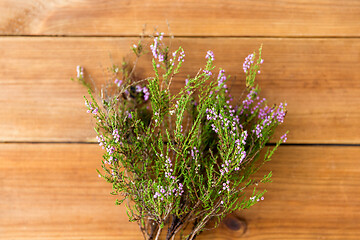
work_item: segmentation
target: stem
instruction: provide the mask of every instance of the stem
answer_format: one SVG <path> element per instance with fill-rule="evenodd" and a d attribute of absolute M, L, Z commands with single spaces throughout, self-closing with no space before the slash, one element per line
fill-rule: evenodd
<path fill-rule="evenodd" d="M 156 235 L 155 240 L 159 240 L 158 239 L 162 230 L 161 226 L 160 225 Z"/>
<path fill-rule="evenodd" d="M 187 240 L 193 240 L 196 236 L 197 234 L 203 227 L 211 218 L 212 216 L 213 218 L 213 213 L 215 212 L 219 205 L 219 202 L 208 215 L 206 215 L 194 229 L 193 233 L 191 235 Z"/>
<path fill-rule="evenodd" d="M 170 240 L 170 238 L 174 239 L 175 236 L 177 231 L 182 225 L 182 223 L 178 217 L 174 214 L 172 216 L 172 222 L 170 226 L 168 228 L 168 232 L 166 238 L 166 240 Z"/>
<path fill-rule="evenodd" d="M 141 220 L 139 220 L 138 223 L 139 226 L 145 240 L 146 240 L 145 230 L 142 226 Z"/>
<path fill-rule="evenodd" d="M 156 227 L 155 225 L 154 227 L 154 223 L 156 222 L 152 221 L 149 221 L 150 229 L 150 234 L 148 234 L 149 236 L 148 240 L 152 240 L 154 239 L 154 235 Z"/>

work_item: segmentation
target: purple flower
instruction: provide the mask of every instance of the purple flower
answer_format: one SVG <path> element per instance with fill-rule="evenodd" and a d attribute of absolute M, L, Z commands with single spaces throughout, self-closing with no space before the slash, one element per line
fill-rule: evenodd
<path fill-rule="evenodd" d="M 154 42 L 151 46 L 150 44 L 150 48 L 152 52 L 153 56 L 155 59 L 158 58 L 158 43 L 159 45 L 158 40 L 158 38 L 156 37 L 154 38 Z"/>
<path fill-rule="evenodd" d="M 255 129 L 252 130 L 253 133 L 255 133 L 257 138 L 261 138 L 263 136 L 262 134 L 263 126 L 262 126 L 259 124 L 257 124 Z"/>
<path fill-rule="evenodd" d="M 225 184 L 224 182 L 223 185 L 223 190 L 229 190 L 229 183 L 230 183 L 228 179 Z"/>
<path fill-rule="evenodd" d="M 142 91 L 144 95 L 144 99 L 146 102 L 149 98 L 150 96 L 150 94 L 147 87 L 143 87 L 142 90 Z"/>
<path fill-rule="evenodd" d="M 253 114 L 258 108 L 259 110 L 259 108 L 264 101 L 266 101 L 266 99 L 264 98 L 256 104 L 251 110 L 251 114 Z M 259 100 L 259 97 L 255 98 L 258 100 Z"/>
<path fill-rule="evenodd" d="M 240 153 L 239 163 L 240 165 L 245 158 L 246 156 L 246 151 L 244 150 Z"/>
<path fill-rule="evenodd" d="M 163 39 L 163 34 L 165 33 L 161 33 L 156 37 L 154 37 L 154 43 L 150 45 L 150 48 L 152 52 L 153 56 L 156 60 L 156 57 L 160 62 L 164 61 L 164 57 L 161 53 L 160 55 L 160 48 L 161 42 Z"/>
<path fill-rule="evenodd" d="M 179 63 L 180 62 L 184 62 L 185 52 L 182 50 L 180 53 L 179 57 L 178 58 Z"/>
<path fill-rule="evenodd" d="M 266 106 L 263 108 L 259 109 L 258 118 L 260 119 L 264 119 L 268 116 L 272 114 L 271 113 L 274 111 L 272 109 L 267 106 Z"/>
<path fill-rule="evenodd" d="M 165 61 L 164 60 L 164 55 L 160 54 L 158 56 L 158 60 L 161 62 Z"/>
<path fill-rule="evenodd" d="M 285 106 L 286 108 L 287 104 L 280 103 L 279 107 L 278 107 L 276 112 L 275 113 L 276 119 L 279 123 L 283 123 L 286 113 Z"/>
<path fill-rule="evenodd" d="M 118 132 L 118 129 L 114 129 L 112 134 L 115 142 L 117 142 L 115 143 L 119 142 L 120 136 Z"/>
<path fill-rule="evenodd" d="M 142 88 L 140 85 L 137 85 L 135 86 L 136 92 L 142 92 L 143 89 Z"/>
<path fill-rule="evenodd" d="M 207 70 L 203 70 L 203 71 L 207 76 L 211 76 L 212 74 L 213 73 Z"/>
<path fill-rule="evenodd" d="M 214 61 L 215 60 L 214 55 L 214 54 L 210 49 L 209 52 L 208 50 L 205 58 L 211 61 Z"/>
<path fill-rule="evenodd" d="M 172 163 L 170 157 L 168 157 L 168 158 L 165 162 L 165 177 L 168 178 L 175 180 L 176 178 L 176 177 L 172 175 L 173 169 L 170 167 L 172 167 Z"/>
<path fill-rule="evenodd" d="M 255 101 L 254 100 L 257 96 L 257 91 L 256 93 L 255 89 L 252 89 L 248 95 L 247 95 L 246 99 L 242 102 L 243 104 L 242 111 L 241 109 L 240 116 L 244 111 L 245 109 L 249 109 L 251 104 Z"/>
<path fill-rule="evenodd" d="M 81 79 L 82 77 L 83 79 L 83 67 L 82 67 L 78 65 L 76 69 L 77 69 L 77 78 Z"/>
<path fill-rule="evenodd" d="M 93 115 L 97 114 L 98 110 L 98 108 L 96 108 L 92 110 L 92 114 L 95 114 Z"/>
<path fill-rule="evenodd" d="M 199 149 L 198 151 L 196 147 L 193 147 L 193 149 L 191 149 L 190 154 L 191 152 L 191 156 L 194 160 L 195 156 L 196 155 L 199 153 Z"/>
<path fill-rule="evenodd" d="M 108 161 L 104 161 L 106 162 L 104 163 L 111 164 L 117 161 L 117 159 L 112 156 L 110 156 Z"/>
<path fill-rule="evenodd" d="M 251 66 L 254 62 L 254 54 L 249 54 L 245 59 L 244 63 L 243 64 L 243 69 L 246 74 L 247 72 L 250 68 Z"/>
<path fill-rule="evenodd" d="M 221 87 L 223 85 L 224 88 L 227 88 L 227 85 L 223 83 L 227 80 L 227 79 L 225 75 L 225 71 L 224 70 L 220 70 L 218 76 L 218 86 Z"/>
<path fill-rule="evenodd" d="M 282 143 L 285 143 L 287 140 L 287 133 L 283 134 L 285 135 L 282 135 L 280 139 L 281 139 Z"/>
<path fill-rule="evenodd" d="M 119 88 L 122 83 L 122 80 L 120 80 L 116 78 L 114 82 Z"/>
<path fill-rule="evenodd" d="M 183 184 L 181 183 L 179 183 L 178 186 L 178 188 L 175 188 L 173 191 L 175 192 L 175 196 L 181 196 L 184 192 L 183 188 Z"/>
<path fill-rule="evenodd" d="M 126 111 L 125 114 L 127 114 L 127 117 L 130 119 L 132 119 L 132 115 L 131 112 Z"/>
<path fill-rule="evenodd" d="M 91 113 L 95 115 L 97 114 L 98 110 L 98 108 L 93 106 L 93 105 L 92 103 L 87 101 L 88 100 L 85 100 L 85 104 L 87 107 L 88 108 L 87 113 Z"/>
<path fill-rule="evenodd" d="M 108 146 L 107 145 L 106 150 L 110 156 L 111 155 L 114 153 L 115 149 L 113 146 Z"/>
<path fill-rule="evenodd" d="M 104 135 L 102 135 L 96 136 L 97 139 L 99 143 L 99 146 L 103 147 L 101 148 L 104 149 L 106 144 L 105 145 L 105 140 L 103 136 Z"/>
<path fill-rule="evenodd" d="M 155 200 L 157 197 L 161 197 L 161 194 L 157 192 L 155 192 L 154 196 Z"/>
<path fill-rule="evenodd" d="M 246 130 L 244 132 L 243 130 L 241 137 L 243 146 L 244 145 L 246 144 L 246 141 L 248 134 Z"/>

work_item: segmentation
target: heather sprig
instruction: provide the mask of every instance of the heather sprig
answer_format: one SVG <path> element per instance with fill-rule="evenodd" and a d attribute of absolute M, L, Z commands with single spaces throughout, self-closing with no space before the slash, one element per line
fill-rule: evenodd
<path fill-rule="evenodd" d="M 265 162 L 269 161 L 280 144 L 288 139 L 286 133 L 281 137 L 273 148 L 269 148 L 264 156 L 259 154 L 270 140 L 277 126 L 283 123 L 286 112 L 286 103 L 272 106 L 268 106 L 265 99 L 259 96 L 260 89 L 255 83 L 256 75 L 260 73 L 260 67 L 263 62 L 260 48 L 258 53 L 252 53 L 245 60 L 243 67 L 246 77 L 246 96 L 236 103 L 230 94 L 227 84 L 229 78 L 223 68 L 216 75 L 214 66 L 215 56 L 211 49 L 205 54 L 205 66 L 194 76 L 189 76 L 186 80 L 183 88 L 173 94 L 170 90 L 170 86 L 186 60 L 184 48 L 180 47 L 173 51 L 166 43 L 164 33 L 154 35 L 150 50 L 154 75 L 144 79 L 136 79 L 137 59 L 146 53 L 143 39 L 130 47 L 136 58 L 133 64 L 125 62 L 119 66 L 113 65 L 110 69 L 110 81 L 98 92 L 86 82 L 82 66 L 77 68 L 77 80 L 89 88 L 90 99 L 85 98 L 86 107 L 96 120 L 95 128 L 99 145 L 105 150 L 99 175 L 112 185 L 114 195 L 118 195 L 117 204 L 125 204 L 130 221 L 137 221 L 145 239 L 159 239 L 161 232 L 167 227 L 166 239 L 174 239 L 176 235 L 183 239 L 192 240 L 203 231 L 211 220 L 215 228 L 225 216 L 234 211 L 248 208 L 264 199 L 265 190 L 260 191 L 255 188 L 260 183 L 271 182 L 271 172 L 260 179 L 254 175 Z"/>

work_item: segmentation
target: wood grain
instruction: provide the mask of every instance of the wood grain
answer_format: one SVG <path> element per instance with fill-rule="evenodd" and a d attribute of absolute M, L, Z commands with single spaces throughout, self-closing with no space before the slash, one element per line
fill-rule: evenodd
<path fill-rule="evenodd" d="M 243 59 L 262 44 L 265 61 L 258 79 L 262 95 L 268 99 L 270 104 L 286 101 L 288 105 L 288 114 L 284 125 L 279 127 L 276 138 L 289 129 L 288 142 L 296 146 L 281 146 L 271 161 L 257 174 L 261 176 L 273 169 L 273 183 L 262 186 L 267 188 L 265 200 L 250 209 L 232 214 L 227 222 L 214 231 L 207 231 L 197 239 L 229 240 L 238 239 L 261 240 L 308 240 L 312 239 L 345 240 L 358 240 L 360 235 L 360 127 L 360 1 L 312 0 L 201 0 L 195 1 L 181 0 L 0 0 L 0 236 L 0 240 L 61 240 L 65 239 L 114 240 L 142 239 L 137 224 L 128 222 L 124 206 L 114 206 L 115 198 L 109 194 L 111 186 L 98 177 L 95 169 L 100 167 L 102 151 L 96 144 L 83 143 L 96 141 L 92 128 L 94 121 L 85 112 L 83 96 L 87 94 L 83 87 L 68 80 L 76 75 L 76 65 L 84 65 L 86 76 L 92 78 L 99 87 L 109 78 L 106 68 L 113 63 L 118 64 L 129 52 L 129 46 L 137 42 L 145 23 L 147 33 L 153 33 L 153 28 L 177 36 L 172 46 L 183 46 L 187 54 L 183 70 L 175 80 L 173 90 L 177 90 L 183 86 L 186 73 L 194 75 L 205 62 L 204 56 L 208 49 L 214 50 L 217 66 L 225 69 L 232 77 L 230 84 L 232 95 L 239 96 L 244 86 L 242 67 Z M 140 61 L 138 77 L 143 78 L 152 75 L 149 55 Z M 353 147 L 337 146 L 308 146 L 317 143 L 342 144 L 353 144 Z M 248 225 L 244 234 L 241 224 L 233 219 L 245 219 Z M 29 142 L 45 142 L 35 144 Z"/>
<path fill-rule="evenodd" d="M 109 195 L 111 187 L 96 175 L 95 169 L 100 166 L 101 150 L 97 145 L 89 144 L 0 144 L 0 239 L 24 240 L 29 239 L 97 239 L 101 240 L 130 239 L 141 239 L 136 223 L 129 223 L 123 207 L 114 206 L 114 198 Z M 360 192 L 360 168 L 358 162 L 360 147 L 294 147 L 286 146 L 279 149 L 272 162 L 268 163 L 259 175 L 273 169 L 273 183 L 266 185 L 268 192 L 265 196 L 265 200 L 250 209 L 232 215 L 245 218 L 248 223 L 248 229 L 241 239 L 340 239 L 344 240 L 359 239 L 360 206 L 359 202 Z M 233 231 L 222 226 L 214 232 L 206 232 L 198 239 L 239 239 L 241 232 Z"/>
<path fill-rule="evenodd" d="M 248 39 L 236 38 L 178 38 L 173 42 L 173 46 L 182 45 L 185 49 L 187 55 L 183 70 L 174 81 L 174 88 L 178 89 L 183 86 L 187 74 L 195 74 L 205 63 L 204 55 L 208 49 L 213 49 L 216 57 L 216 65 L 225 69 L 233 78 L 230 84 L 232 94 L 239 97 L 244 85 L 242 69 L 242 63 L 247 54 L 257 48 L 263 43 L 263 56 L 265 60 L 261 73 L 257 79 L 262 90 L 262 95 L 268 99 L 270 104 L 288 101 L 288 115 L 285 124 L 279 128 L 277 137 L 287 129 L 290 130 L 289 143 L 360 143 L 360 80 L 360 41 L 356 39 L 289 39 L 255 38 Z M 0 41 L 0 104 L 2 111 L 0 118 L 0 141 L 94 141 L 91 116 L 86 115 L 83 96 L 87 94 L 83 87 L 70 81 L 70 77 L 74 77 L 76 73 L 75 68 L 79 64 L 85 67 L 87 76 L 91 76 L 99 86 L 108 79 L 107 68 L 112 63 L 120 63 L 121 58 L 128 54 L 130 45 L 137 42 L 137 38 L 12 38 L 2 37 Z M 146 56 L 139 63 L 139 78 L 144 78 L 151 75 L 150 56 Z"/>
<path fill-rule="evenodd" d="M 333 0 L 320 0 L 316 1 L 306 0 L 299 1 L 295 0 L 258 1 L 246 0 L 241 1 L 231 0 L 206 0 L 194 1 L 148 0 L 134 1 L 112 0 L 108 1 L 100 0 L 86 0 L 82 1 L 74 0 L 3 0 L 0 4 L 0 34 L 5 35 L 103 35 L 120 36 L 139 35 L 142 31 L 143 27 L 146 23 L 150 32 L 156 25 L 160 31 L 168 31 L 166 21 L 169 22 L 173 34 L 183 36 L 360 36 L 360 2 L 356 0 L 339 1 Z"/>

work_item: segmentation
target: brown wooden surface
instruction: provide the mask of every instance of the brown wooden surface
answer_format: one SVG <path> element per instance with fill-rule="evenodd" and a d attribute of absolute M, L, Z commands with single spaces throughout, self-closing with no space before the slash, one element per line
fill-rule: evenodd
<path fill-rule="evenodd" d="M 117 63 L 128 54 L 130 44 L 136 41 L 145 23 L 149 34 L 156 25 L 159 30 L 169 33 L 166 22 L 170 23 L 171 33 L 178 37 L 173 45 L 182 45 L 187 53 L 183 71 L 174 83 L 174 89 L 181 87 L 186 73 L 195 73 L 204 63 L 206 50 L 215 50 L 216 66 L 225 68 L 230 75 L 236 76 L 231 85 L 233 95 L 239 95 L 243 84 L 242 62 L 245 56 L 263 44 L 264 65 L 258 80 L 264 96 L 272 103 L 287 100 L 289 112 L 285 124 L 278 129 L 277 137 L 286 129 L 290 130 L 288 145 L 281 146 L 271 162 L 267 164 L 260 174 L 273 170 L 273 183 L 266 185 L 268 191 L 263 202 L 248 210 L 233 214 L 230 218 L 243 218 L 249 223 L 246 233 L 231 230 L 223 225 L 217 230 L 205 233 L 200 239 L 231 240 L 235 239 L 268 240 L 312 239 L 355 240 L 360 236 L 360 57 L 360 0 L 339 1 L 333 0 L 276 0 L 212 1 L 126 0 L 0 0 L 0 240 L 54 240 L 58 239 L 127 240 L 141 239 L 137 224 L 128 222 L 124 207 L 115 206 L 113 197 L 109 194 L 111 186 L 98 177 L 95 169 L 100 167 L 102 150 L 94 143 L 93 122 L 85 112 L 83 97 L 87 91 L 68 79 L 75 76 L 77 64 L 83 65 L 98 85 L 107 79 L 106 68 L 112 63 Z M 140 62 L 141 78 L 150 73 L 147 57 Z"/>
<path fill-rule="evenodd" d="M 274 1 L 262 0 L 215 0 L 181 1 L 159 0 L 124 1 L 116 0 L 89 0 L 85 1 L 71 0 L 3 0 L 0 4 L 0 34 L 33 35 L 113 35 L 122 36 L 137 35 L 142 32 L 143 25 L 147 24 L 150 31 L 156 26 L 162 31 L 167 30 L 166 20 L 170 24 L 171 32 L 176 35 L 197 36 L 302 36 L 360 36 L 360 2 L 356 0 L 339 1 L 335 0 L 278 0 Z"/>
<path fill-rule="evenodd" d="M 245 77 L 241 69 L 243 60 L 249 52 L 264 44 L 263 55 L 265 60 L 262 71 L 258 79 L 259 85 L 263 89 L 262 96 L 266 96 L 271 104 L 287 100 L 288 106 L 288 114 L 286 122 L 278 131 L 278 135 L 290 129 L 289 143 L 360 143 L 360 104 L 360 72 L 359 55 L 360 41 L 352 39 L 282 39 L 254 38 L 250 39 L 230 38 L 211 38 L 197 39 L 179 38 L 172 45 L 183 45 L 187 55 L 183 70 L 174 82 L 174 89 L 182 88 L 187 74 L 195 74 L 204 64 L 206 51 L 213 48 L 216 58 L 216 65 L 225 68 L 230 75 L 238 77 L 231 81 L 232 94 L 238 96 L 242 91 Z M 87 94 L 84 88 L 69 80 L 76 74 L 75 67 L 80 63 L 99 86 L 107 77 L 107 67 L 111 66 L 111 61 L 120 63 L 121 58 L 129 53 L 129 47 L 138 38 L 21 38 L 0 38 L 1 50 L 0 67 L 0 102 L 4 113 L 0 117 L 0 141 L 94 141 L 95 134 L 91 126 L 91 116 L 87 115 L 82 96 Z M 152 74 L 149 55 L 139 62 L 142 79 Z"/>
<path fill-rule="evenodd" d="M 99 166 L 102 151 L 97 145 L 81 144 L 0 144 L 0 239 L 12 239 L 16 240 L 41 239 L 142 239 L 136 223 L 129 223 L 123 207 L 114 206 L 114 198 L 110 196 L 111 186 L 98 177 L 95 171 Z M 360 148 L 346 147 L 302 147 L 284 146 L 275 154 L 274 160 L 265 165 L 259 176 L 273 169 L 273 183 L 265 185 L 268 190 L 264 201 L 250 209 L 234 214 L 247 220 L 248 228 L 242 239 L 359 239 L 360 205 L 358 199 L 360 195 L 360 166 L 353 156 L 360 156 Z M 240 239 L 240 232 L 229 230 L 223 225 L 214 232 L 206 232 L 198 239 Z"/>

